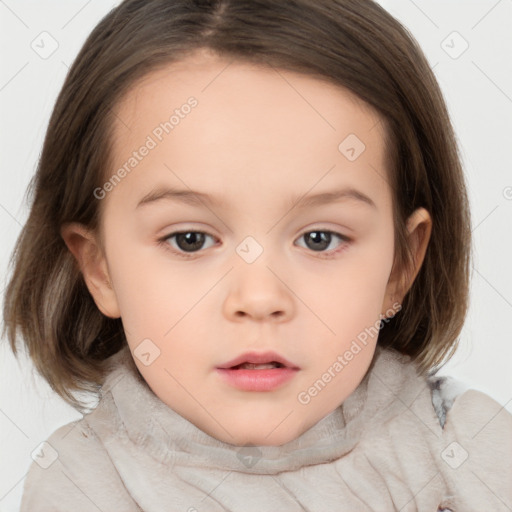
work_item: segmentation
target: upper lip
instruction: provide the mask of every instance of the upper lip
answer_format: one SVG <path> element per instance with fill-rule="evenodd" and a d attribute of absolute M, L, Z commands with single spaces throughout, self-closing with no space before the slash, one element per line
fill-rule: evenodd
<path fill-rule="evenodd" d="M 246 352 L 235 358 L 217 367 L 220 369 L 226 369 L 244 363 L 262 364 L 274 362 L 278 362 L 287 367 L 294 369 L 300 369 L 300 368 L 276 352 L 269 351 L 265 352 Z"/>

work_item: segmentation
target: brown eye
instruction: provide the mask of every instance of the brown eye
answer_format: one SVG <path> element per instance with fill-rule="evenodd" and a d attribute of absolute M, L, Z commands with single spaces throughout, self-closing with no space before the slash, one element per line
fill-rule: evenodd
<path fill-rule="evenodd" d="M 322 231 L 313 231 L 303 235 L 306 241 L 306 245 L 310 248 L 315 251 L 322 251 L 326 249 L 330 245 L 332 237 L 330 232 Z"/>
<path fill-rule="evenodd" d="M 195 232 L 188 232 L 184 233 L 180 233 L 176 235 L 176 243 L 179 248 L 187 252 L 192 252 L 200 249 L 204 243 L 205 237 L 203 233 Z"/>
<path fill-rule="evenodd" d="M 161 240 L 165 243 L 169 243 L 176 252 L 193 253 L 205 248 L 204 245 L 207 238 L 213 238 L 212 236 L 202 232 L 188 231 L 184 231 L 182 232 L 176 232 L 169 235 Z M 174 243 L 169 242 L 174 239 Z"/>
<path fill-rule="evenodd" d="M 339 243 L 337 248 L 336 245 L 332 243 L 337 239 L 343 242 L 349 242 L 349 238 L 342 235 L 341 234 L 326 230 L 313 230 L 303 234 L 299 239 L 304 239 L 305 241 L 306 248 L 316 252 L 336 253 L 339 249 Z M 344 244 L 341 244 L 343 248 Z M 330 247 L 332 248 L 326 251 Z M 334 247 L 330 246 L 334 245 Z"/>

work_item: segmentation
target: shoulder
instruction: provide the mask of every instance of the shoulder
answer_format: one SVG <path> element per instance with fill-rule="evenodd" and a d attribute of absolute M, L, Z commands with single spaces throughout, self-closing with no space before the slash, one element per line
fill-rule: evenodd
<path fill-rule="evenodd" d="M 508 463 L 512 465 L 512 416 L 505 407 L 488 395 L 478 390 L 468 389 L 455 399 L 452 406 L 446 416 L 445 430 L 460 439 L 466 439 L 478 444 L 482 453 L 488 450 L 495 451 L 499 446 L 500 450 L 510 450 L 506 453 L 509 458 Z"/>
<path fill-rule="evenodd" d="M 64 425 L 55 431 L 39 448 L 30 467 L 25 480 L 20 512 L 68 511 L 73 510 L 83 511 L 112 510 L 122 505 L 123 510 L 132 511 L 140 510 L 130 497 L 123 484 L 103 445 L 89 425 L 86 416 L 84 419 Z"/>
<path fill-rule="evenodd" d="M 506 409 L 507 404 L 502 405 L 490 396 L 480 391 L 473 389 L 468 389 L 457 398 L 454 403 L 452 409 L 452 416 L 456 415 L 467 418 L 469 420 L 476 420 L 483 415 L 487 416 L 492 414 L 492 417 L 486 418 L 490 421 L 496 417 L 498 423 L 503 423 L 509 425 L 512 420 L 512 416 Z"/>
<path fill-rule="evenodd" d="M 446 414 L 451 408 L 456 398 L 467 391 L 468 387 L 465 383 L 448 376 L 438 376 L 435 375 L 427 377 L 426 381 L 431 393 L 431 399 L 434 410 L 439 420 L 440 425 L 443 428 L 446 421 Z"/>
<path fill-rule="evenodd" d="M 445 430 L 456 431 L 460 436 L 469 435 L 479 435 L 485 430 L 492 434 L 512 434 L 512 415 L 506 410 L 506 404 L 502 405 L 485 393 L 471 388 L 461 381 L 445 376 L 432 376 L 427 378 L 427 384 L 430 389 L 432 404 L 441 425 Z"/>
<path fill-rule="evenodd" d="M 446 421 L 443 431 L 443 441 L 440 456 L 444 474 L 452 483 L 454 490 L 467 501 L 462 504 L 475 510 L 485 508 L 492 504 L 494 510 L 512 510 L 512 416 L 505 407 L 483 392 L 472 389 L 468 389 L 455 398 L 451 407 L 446 414 Z"/>
<path fill-rule="evenodd" d="M 512 465 L 512 415 L 506 408 L 506 404 L 502 405 L 490 396 L 480 391 L 470 388 L 462 382 L 450 377 L 428 377 L 427 382 L 431 392 L 432 404 L 437 415 L 446 439 L 453 439 L 472 447 L 473 455 L 485 458 L 486 454 L 493 459 L 498 452 L 507 456 L 508 470 L 511 471 Z"/>

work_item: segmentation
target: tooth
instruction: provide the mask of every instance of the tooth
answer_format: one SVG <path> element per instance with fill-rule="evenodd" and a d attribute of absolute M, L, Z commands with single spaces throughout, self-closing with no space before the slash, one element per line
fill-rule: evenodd
<path fill-rule="evenodd" d="M 245 363 L 241 365 L 240 364 L 240 368 L 245 369 L 273 369 L 277 367 L 277 364 L 275 363 L 255 364 L 251 363 Z"/>

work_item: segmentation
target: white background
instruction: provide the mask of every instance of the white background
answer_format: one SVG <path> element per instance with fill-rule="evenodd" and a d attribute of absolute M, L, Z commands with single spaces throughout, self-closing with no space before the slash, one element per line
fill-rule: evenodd
<path fill-rule="evenodd" d="M 435 72 L 447 101 L 460 144 L 468 183 L 472 210 L 475 257 L 473 268 L 471 308 L 462 334 L 460 352 L 439 372 L 453 376 L 469 386 L 487 393 L 512 412 L 512 336 L 509 322 L 512 316 L 512 171 L 510 150 L 512 135 L 512 0 L 381 0 L 381 4 L 405 25 L 418 40 Z M 0 291 L 2 298 L 7 276 L 7 264 L 16 239 L 28 213 L 24 195 L 27 185 L 35 170 L 49 116 L 67 70 L 90 31 L 117 2 L 106 0 L 30 1 L 0 0 L 0 230 L 2 237 L 0 248 Z M 65 404 L 33 370 L 30 362 L 23 357 L 17 362 L 3 339 L 0 348 L 0 512 L 18 511 L 24 477 L 31 462 L 31 452 L 58 427 L 82 416 Z M 30 46 L 44 30 L 58 42 L 58 49 L 49 57 L 43 60 Z M 469 48 L 455 59 L 467 42 Z"/>

